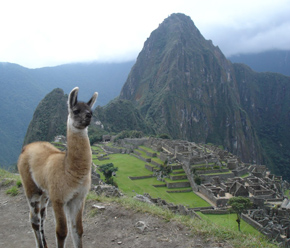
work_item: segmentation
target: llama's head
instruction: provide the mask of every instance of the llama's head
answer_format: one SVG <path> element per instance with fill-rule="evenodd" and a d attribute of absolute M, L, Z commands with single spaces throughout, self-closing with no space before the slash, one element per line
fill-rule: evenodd
<path fill-rule="evenodd" d="M 86 103 L 77 101 L 77 97 L 79 88 L 75 87 L 70 93 L 68 99 L 68 108 L 69 118 L 68 116 L 71 125 L 75 128 L 79 129 L 83 129 L 87 127 L 90 124 L 92 116 L 92 108 L 97 98 L 98 94 L 99 93 L 95 92 L 90 100 Z"/>

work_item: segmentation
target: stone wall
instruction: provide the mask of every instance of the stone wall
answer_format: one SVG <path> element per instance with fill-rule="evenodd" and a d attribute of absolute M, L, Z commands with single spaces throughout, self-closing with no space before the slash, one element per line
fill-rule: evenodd
<path fill-rule="evenodd" d="M 190 187 L 190 183 L 188 182 L 176 182 L 170 183 L 166 182 L 167 188 L 181 188 Z"/>
<path fill-rule="evenodd" d="M 205 183 L 211 182 L 210 181 L 212 177 L 219 176 L 220 178 L 220 180 L 226 181 L 227 179 L 235 177 L 234 176 L 234 174 L 232 173 L 228 173 L 230 174 L 226 174 L 210 175 L 202 175 L 200 176 L 204 184 Z"/>
<path fill-rule="evenodd" d="M 224 215 L 229 213 L 228 210 L 224 210 L 220 209 L 221 210 L 211 209 L 203 209 L 205 210 L 201 210 L 199 211 L 203 214 L 211 214 Z"/>
<path fill-rule="evenodd" d="M 131 155 L 145 162 L 151 163 L 149 162 L 151 162 L 151 158 L 143 158 L 142 156 L 138 155 L 138 152 L 134 151 L 134 153 L 130 153 Z"/>
<path fill-rule="evenodd" d="M 145 164 L 145 168 L 150 171 L 152 172 L 156 171 L 156 168 L 148 164 Z"/>
<path fill-rule="evenodd" d="M 235 177 L 239 177 L 244 175 L 248 173 L 248 168 L 244 167 L 244 168 L 236 170 L 232 170 L 233 174 L 234 172 Z"/>
<path fill-rule="evenodd" d="M 154 176 L 152 175 L 148 175 L 146 176 L 133 177 L 129 177 L 129 179 L 134 180 L 144 179 L 151 178 Z"/>
<path fill-rule="evenodd" d="M 213 192 L 204 185 L 200 185 L 202 186 L 199 186 L 199 192 L 205 196 L 218 207 L 222 207 L 226 206 L 226 205 L 228 201 L 228 199 L 226 198 L 218 198 L 214 196 Z"/>
<path fill-rule="evenodd" d="M 202 174 L 217 173 L 222 173 L 230 171 L 227 169 L 214 169 L 212 170 L 196 170 L 196 174 L 200 174 L 198 175 Z"/>
<path fill-rule="evenodd" d="M 263 226 L 251 218 L 245 214 L 242 214 L 241 216 L 243 220 L 252 226 L 259 231 L 261 231 L 263 228 Z"/>
<path fill-rule="evenodd" d="M 124 137 L 123 142 L 135 145 L 136 147 L 144 145 L 148 140 L 148 138 L 125 138 Z"/>
<path fill-rule="evenodd" d="M 185 172 L 187 176 L 187 178 L 189 181 L 191 187 L 193 191 L 198 191 L 198 186 L 194 181 L 193 175 L 191 173 L 190 165 L 185 165 L 185 163 L 182 167 Z"/>
<path fill-rule="evenodd" d="M 131 153 L 131 150 L 130 149 L 122 148 L 108 146 L 104 145 L 104 149 L 107 151 L 111 152 L 112 153 Z"/>
<path fill-rule="evenodd" d="M 185 175 L 170 175 L 170 179 L 173 180 L 180 180 L 187 179 L 187 176 Z"/>
<path fill-rule="evenodd" d="M 155 160 L 151 160 L 151 163 L 156 166 L 160 168 L 160 167 L 163 165 L 159 163 L 154 161 Z"/>

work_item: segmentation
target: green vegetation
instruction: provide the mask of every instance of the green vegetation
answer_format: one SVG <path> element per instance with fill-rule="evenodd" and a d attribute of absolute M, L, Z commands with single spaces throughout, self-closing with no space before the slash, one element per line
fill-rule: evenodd
<path fill-rule="evenodd" d="M 238 230 L 240 231 L 241 218 L 241 214 L 251 206 L 251 202 L 249 198 L 247 198 L 239 196 L 240 197 L 234 197 L 229 199 L 228 204 L 229 205 L 231 206 L 231 211 L 235 212 L 237 216 L 236 222 L 238 223 Z"/>
<path fill-rule="evenodd" d="M 67 108 L 67 96 L 65 96 L 63 90 L 58 88 L 53 90 L 53 91 L 46 95 L 44 99 L 39 103 L 34 113 L 33 118 L 28 127 L 26 135 L 24 141 L 24 145 L 35 141 L 52 141 L 56 135 L 66 135 L 66 129 L 67 113 L 68 115 Z"/>
<path fill-rule="evenodd" d="M 19 194 L 19 189 L 22 185 L 22 183 L 19 175 L 6 171 L 8 170 L 0 169 L 0 184 L 5 185 L 7 186 L 12 184 L 12 186 L 8 188 L 5 192 L 7 193 L 5 194 L 10 194 L 11 196 L 15 196 Z"/>
<path fill-rule="evenodd" d="M 12 173 L 6 170 L 0 168 L 0 180 L 4 179 L 5 178 L 13 179 L 16 180 L 20 178 L 20 176 Z"/>
<path fill-rule="evenodd" d="M 201 212 L 197 212 L 197 213 L 202 219 L 206 219 L 217 225 L 221 226 L 226 227 L 232 230 L 236 230 L 236 215 L 235 213 L 221 214 L 202 214 Z M 256 229 L 241 219 L 241 232 L 247 234 L 255 235 L 259 236 L 260 234 L 260 232 Z"/>
<path fill-rule="evenodd" d="M 19 190 L 17 186 L 14 186 L 10 187 L 10 188 L 6 190 L 6 194 L 10 194 L 11 196 L 15 196 L 19 194 Z"/>
<path fill-rule="evenodd" d="M 146 124 L 146 122 L 140 113 L 134 106 L 132 102 L 126 100 L 114 99 L 104 107 L 98 106 L 94 111 L 94 116 L 103 123 L 104 127 L 107 132 L 120 133 L 117 139 L 121 138 L 132 137 L 142 137 L 144 132 L 146 134 L 152 133 L 153 130 Z"/>
<path fill-rule="evenodd" d="M 109 162 L 117 166 L 119 169 L 114 179 L 118 185 L 119 188 L 126 194 L 130 196 L 136 195 L 136 193 L 140 194 L 149 193 L 152 197 L 156 198 L 160 197 L 168 202 L 171 202 L 175 204 L 181 204 L 192 207 L 209 206 L 209 204 L 198 196 L 192 192 L 180 193 L 168 193 L 169 189 L 166 187 L 155 187 L 152 185 L 161 185 L 165 182 L 158 181 L 155 177 L 143 179 L 135 180 L 131 180 L 127 177 L 147 176 L 153 173 L 144 168 L 145 162 L 138 159 L 136 157 L 125 154 L 110 154 L 110 160 L 106 160 L 100 161 L 94 158 L 94 163 L 98 165 L 105 164 Z M 171 181 L 169 178 L 165 180 Z M 182 181 L 187 181 L 185 180 L 179 180 Z"/>
<path fill-rule="evenodd" d="M 115 185 L 116 187 L 116 183 L 115 183 L 113 178 L 112 176 L 114 172 L 118 171 L 118 167 L 114 167 L 114 164 L 112 163 L 106 163 L 108 164 L 104 164 L 100 166 L 99 167 L 99 172 L 100 170 L 103 174 L 105 178 L 105 182 L 108 184 Z"/>

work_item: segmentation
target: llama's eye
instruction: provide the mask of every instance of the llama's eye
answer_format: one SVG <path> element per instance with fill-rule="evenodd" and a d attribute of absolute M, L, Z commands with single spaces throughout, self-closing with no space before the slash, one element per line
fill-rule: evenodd
<path fill-rule="evenodd" d="M 80 113 L 80 110 L 75 110 L 72 112 L 76 115 Z"/>

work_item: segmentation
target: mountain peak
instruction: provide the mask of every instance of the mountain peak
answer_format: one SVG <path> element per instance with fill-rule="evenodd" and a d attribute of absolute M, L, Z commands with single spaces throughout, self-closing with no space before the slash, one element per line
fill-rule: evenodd
<path fill-rule="evenodd" d="M 209 142 L 222 145 L 232 152 L 249 161 L 252 160 L 261 161 L 259 145 L 251 127 L 247 125 L 247 133 L 241 132 L 244 128 L 239 120 L 248 118 L 240 108 L 240 98 L 232 64 L 228 61 L 219 49 L 203 37 L 190 18 L 183 14 L 172 14 L 161 23 L 158 28 L 151 33 L 137 59 L 120 94 L 120 98 L 131 101 L 139 109 L 145 120 L 152 124 L 153 129 L 158 133 L 168 133 L 171 137 L 198 142 Z M 258 151 L 256 156 L 251 151 Z"/>
<path fill-rule="evenodd" d="M 194 24 L 190 17 L 180 13 L 176 13 L 171 15 L 162 22 L 157 29 L 152 32 L 150 36 L 146 41 L 142 50 L 139 54 L 136 62 L 132 69 L 126 82 L 120 94 L 121 99 L 133 100 L 141 106 L 145 105 L 144 99 L 149 91 L 153 94 L 163 88 L 172 89 L 170 79 L 175 78 L 177 73 L 182 77 L 181 81 L 189 83 L 193 81 L 188 75 L 194 70 L 203 70 L 203 64 L 213 59 L 219 60 L 221 65 L 229 69 L 229 63 L 219 49 L 213 45 L 211 41 L 206 40 L 201 34 Z M 227 80 L 225 74 L 223 80 Z M 207 72 L 202 76 L 206 76 Z M 172 73 L 172 77 L 168 76 Z"/>

